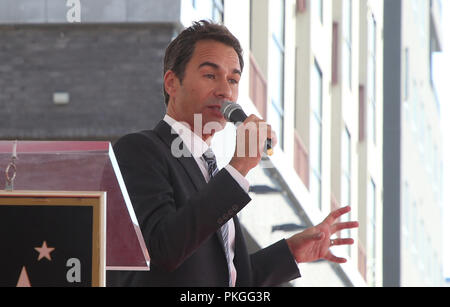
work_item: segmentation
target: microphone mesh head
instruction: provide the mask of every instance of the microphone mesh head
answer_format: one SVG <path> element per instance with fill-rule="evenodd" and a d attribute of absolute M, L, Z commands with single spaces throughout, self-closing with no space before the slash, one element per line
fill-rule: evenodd
<path fill-rule="evenodd" d="M 224 117 L 227 121 L 230 121 L 230 116 L 232 112 L 238 109 L 242 109 L 242 108 L 239 104 L 228 101 L 224 101 L 222 104 L 221 108 L 220 110 Z"/>

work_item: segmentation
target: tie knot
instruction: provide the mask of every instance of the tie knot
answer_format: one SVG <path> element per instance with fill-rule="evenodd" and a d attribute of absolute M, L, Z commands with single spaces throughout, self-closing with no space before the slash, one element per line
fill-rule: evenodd
<path fill-rule="evenodd" d="M 203 157 L 208 164 L 213 163 L 211 162 L 216 162 L 216 158 L 211 148 L 208 148 L 206 152 L 203 155 Z"/>

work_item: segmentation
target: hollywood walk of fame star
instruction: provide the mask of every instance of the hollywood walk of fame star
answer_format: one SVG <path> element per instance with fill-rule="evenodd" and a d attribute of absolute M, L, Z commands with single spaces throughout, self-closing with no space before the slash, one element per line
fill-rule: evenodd
<path fill-rule="evenodd" d="M 37 247 L 33 248 L 38 252 L 39 252 L 38 261 L 45 257 L 46 258 L 50 261 L 52 260 L 50 254 L 52 252 L 56 249 L 52 247 L 47 247 L 47 245 L 46 241 L 44 241 L 41 247 Z"/>

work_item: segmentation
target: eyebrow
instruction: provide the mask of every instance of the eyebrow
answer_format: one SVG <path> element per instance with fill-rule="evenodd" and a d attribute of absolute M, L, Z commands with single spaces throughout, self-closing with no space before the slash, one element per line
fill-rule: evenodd
<path fill-rule="evenodd" d="M 216 64 L 212 62 L 210 62 L 206 61 L 208 62 L 204 62 L 200 64 L 198 68 L 200 69 L 201 68 L 205 66 L 207 66 L 211 67 L 215 69 L 219 69 L 220 68 L 219 65 Z M 241 77 L 241 71 L 238 69 L 234 69 L 233 72 L 233 74 L 239 74 Z"/>

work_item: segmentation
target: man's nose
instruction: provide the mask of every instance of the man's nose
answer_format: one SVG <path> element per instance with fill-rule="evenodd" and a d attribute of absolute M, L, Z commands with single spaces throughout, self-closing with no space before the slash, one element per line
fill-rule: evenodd
<path fill-rule="evenodd" d="M 215 95 L 220 98 L 225 99 L 231 99 L 232 94 L 232 90 L 228 80 L 220 80 L 220 82 L 218 82 L 215 92 Z"/>

